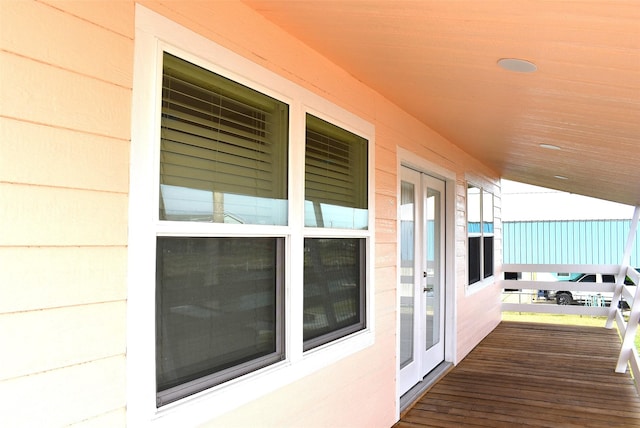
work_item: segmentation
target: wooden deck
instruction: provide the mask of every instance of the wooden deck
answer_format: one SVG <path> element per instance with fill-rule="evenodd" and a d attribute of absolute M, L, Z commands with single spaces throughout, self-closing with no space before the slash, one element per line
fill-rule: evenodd
<path fill-rule="evenodd" d="M 457 366 L 438 382 L 403 415 L 395 427 L 400 428 L 435 427 L 608 427 L 640 427 L 640 399 L 629 373 L 619 374 L 614 372 L 620 345 L 616 331 L 602 328 L 514 322 L 503 322 L 486 338 Z"/>

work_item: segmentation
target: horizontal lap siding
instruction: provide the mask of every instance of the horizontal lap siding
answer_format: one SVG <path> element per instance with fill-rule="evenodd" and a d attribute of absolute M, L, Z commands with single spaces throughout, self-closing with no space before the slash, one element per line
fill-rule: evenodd
<path fill-rule="evenodd" d="M 124 351 L 125 301 L 116 302 L 89 304 L 34 311 L 26 311 L 0 317 L 0 328 L 7 343 L 20 344 L 16 349 L 25 350 L 44 349 L 46 357 L 40 352 L 29 352 L 11 353 L 3 357 L 3 363 L 0 369 L 0 378 L 5 379 L 27 376 L 33 373 L 41 373 L 56 368 L 64 368 L 108 357 Z"/>
<path fill-rule="evenodd" d="M 0 314 L 51 308 L 125 300 L 126 296 L 126 249 L 120 246 L 99 246 L 86 248 L 73 246 L 37 247 L 4 247 L 0 248 L 0 258 L 2 265 L 0 272 L 0 295 L 12 297 L 8 299 L 0 299 Z M 91 287 L 87 286 L 88 278 L 91 278 Z"/>
<path fill-rule="evenodd" d="M 107 413 L 116 412 L 115 418 L 119 423 L 112 426 L 125 426 L 122 411 L 125 405 L 123 394 L 125 387 L 125 379 L 123 375 L 125 368 L 125 357 L 121 354 L 70 366 L 2 381 L 0 385 L 0 396 L 5 410 L 0 416 L 1 426 L 12 427 L 41 427 L 66 426 L 72 423 L 90 424 L 94 418 L 98 418 Z"/>
<path fill-rule="evenodd" d="M 0 226 L 0 245 L 5 246 L 100 246 L 126 245 L 126 226 L 127 198 L 126 194 L 28 185 L 13 183 L 0 183 L 0 191 L 3 196 L 3 203 L 11 206 L 7 206 L 5 220 Z"/>
<path fill-rule="evenodd" d="M 128 169 L 129 141 L 122 139 L 96 135 L 18 120 L 0 117 L 0 138 L 2 142 L 2 156 L 0 160 L 3 181 L 7 182 L 65 188 L 93 190 L 108 192 L 126 193 L 128 189 L 128 177 L 121 172 Z"/>
<path fill-rule="evenodd" d="M 0 112 L 0 264 L 0 295 L 11 297 L 0 299 L 0 337 L 5 354 L 0 367 L 0 398 L 6 411 L 0 413 L 0 426 L 22 427 L 79 424 L 86 426 L 123 426 L 125 422 L 126 262 L 128 191 L 128 169 L 133 41 L 133 2 L 91 2 L 91 9 L 78 2 L 5 1 L 0 3 Z"/>
<path fill-rule="evenodd" d="M 456 268 L 457 302 L 456 312 L 457 316 L 457 351 L 455 362 L 459 362 L 488 334 L 497 326 L 501 318 L 501 308 L 500 295 L 501 291 L 495 283 L 478 286 L 467 287 L 468 279 L 466 212 L 466 181 L 458 181 L 458 191 L 456 205 Z M 500 189 L 496 183 L 483 180 L 483 177 L 478 177 L 471 173 L 466 176 L 471 184 L 484 186 L 487 191 L 494 192 L 494 273 L 500 276 L 502 257 L 502 241 L 501 202 Z"/>

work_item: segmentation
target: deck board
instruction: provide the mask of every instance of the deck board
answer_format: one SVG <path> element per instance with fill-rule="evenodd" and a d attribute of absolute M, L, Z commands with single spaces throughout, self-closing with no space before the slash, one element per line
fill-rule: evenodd
<path fill-rule="evenodd" d="M 517 322 L 503 322 L 458 365 L 439 381 L 403 415 L 395 427 L 400 428 L 435 427 L 615 427 L 640 427 L 640 398 L 629 373 L 619 374 L 614 372 L 618 356 L 620 342 L 616 331 L 603 328 Z"/>

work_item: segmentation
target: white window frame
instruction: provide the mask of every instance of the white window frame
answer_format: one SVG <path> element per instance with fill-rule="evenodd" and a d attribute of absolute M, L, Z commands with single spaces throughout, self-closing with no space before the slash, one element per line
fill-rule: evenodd
<path fill-rule="evenodd" d="M 374 314 L 374 244 L 375 229 L 374 166 L 375 129 L 372 124 L 300 86 L 136 3 L 136 23 L 132 110 L 132 131 L 130 170 L 127 354 L 127 420 L 129 426 L 173 427 L 199 425 L 334 363 L 373 344 L 375 335 Z M 209 224 L 187 222 L 177 225 L 179 232 L 195 236 L 282 236 L 286 239 L 285 260 L 285 360 L 163 406 L 156 409 L 155 362 L 155 241 L 157 233 L 176 233 L 175 223 L 170 231 L 158 220 L 159 146 L 160 118 L 158 112 L 158 100 L 161 95 L 162 55 L 165 51 L 289 104 L 289 224 L 284 226 Z M 305 118 L 308 113 L 368 139 L 368 230 L 360 230 L 304 228 L 304 164 Z M 365 297 L 366 325 L 364 329 L 305 352 L 303 348 L 303 287 L 303 256 L 301 250 L 304 237 L 349 237 L 364 238 L 366 242 L 366 293 Z"/>
<path fill-rule="evenodd" d="M 467 262 L 466 266 L 467 272 L 467 292 L 472 293 L 486 286 L 495 283 L 495 271 L 496 267 L 495 248 L 495 192 L 482 185 L 475 183 L 471 181 L 467 181 L 465 189 L 466 206 L 465 217 L 467 256 Z M 475 236 L 480 236 L 480 280 L 469 284 L 469 275 L 468 271 L 469 257 L 469 238 L 472 237 L 468 229 L 469 219 L 469 210 L 468 189 L 470 186 L 478 189 L 480 193 L 479 195 L 480 223 L 480 233 Z M 484 192 L 490 193 L 493 199 L 492 210 L 492 214 L 494 231 L 487 236 L 484 231 L 484 220 L 483 216 L 484 204 Z M 493 267 L 491 276 L 484 277 L 484 240 L 485 236 L 493 237 L 494 248 L 493 249 Z"/>

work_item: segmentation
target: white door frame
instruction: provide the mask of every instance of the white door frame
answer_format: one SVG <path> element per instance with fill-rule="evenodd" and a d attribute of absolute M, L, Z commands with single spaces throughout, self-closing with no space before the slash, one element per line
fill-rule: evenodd
<path fill-rule="evenodd" d="M 413 153 L 398 146 L 397 151 L 397 192 L 398 198 L 401 193 L 401 169 L 403 165 L 440 179 L 445 182 L 445 229 L 444 233 L 445 245 L 445 304 L 445 328 L 444 361 L 452 363 L 456 361 L 456 311 L 455 264 L 455 230 L 456 218 L 455 214 L 456 188 L 457 182 L 455 173 L 441 166 L 419 157 Z M 399 381 L 396 381 L 396 407 L 398 418 L 400 411 L 400 388 Z M 398 199 L 397 214 L 397 242 L 400 243 L 400 204 Z M 397 362 L 400 357 L 400 338 L 398 333 L 396 343 L 396 350 Z M 400 380 L 400 365 L 396 363 L 396 379 Z M 398 244 L 397 257 L 397 266 L 400 267 L 400 248 Z M 400 314 L 398 310 L 396 321 L 397 329 L 400 325 Z M 397 269 L 397 284 L 400 285 L 400 269 Z M 399 293 L 397 293 L 397 308 L 400 304 Z"/>
<path fill-rule="evenodd" d="M 445 327 L 446 306 L 445 301 L 446 289 L 445 216 L 446 181 L 440 179 L 406 166 L 401 166 L 401 182 L 411 184 L 412 191 L 411 200 L 411 212 L 405 212 L 405 207 L 401 208 L 401 224 L 410 217 L 412 224 L 411 242 L 403 242 L 408 231 L 401 230 L 401 258 L 412 255 L 411 275 L 401 259 L 401 280 L 399 295 L 401 302 L 399 310 L 400 316 L 399 336 L 401 343 L 400 358 L 409 358 L 404 366 L 401 364 L 399 381 L 399 393 L 404 393 L 420 382 L 425 375 L 444 361 Z M 436 274 L 430 281 L 436 280 L 434 292 L 430 298 L 427 290 L 429 278 L 428 254 L 430 250 L 426 245 L 430 242 L 437 245 L 432 249 L 437 255 L 434 261 L 438 263 L 434 267 Z M 429 191 L 435 191 L 438 195 L 437 212 L 428 214 Z M 437 220 L 434 230 L 438 235 L 437 241 L 433 241 L 427 226 L 432 214 Z M 427 321 L 427 308 L 429 300 L 437 309 L 433 315 L 432 324 Z M 434 327 L 438 330 L 435 343 L 427 343 L 427 336 L 435 332 Z M 409 309 L 407 300 L 410 300 L 411 316 L 404 312 Z M 403 326 L 402 322 L 409 322 L 411 325 Z"/>

